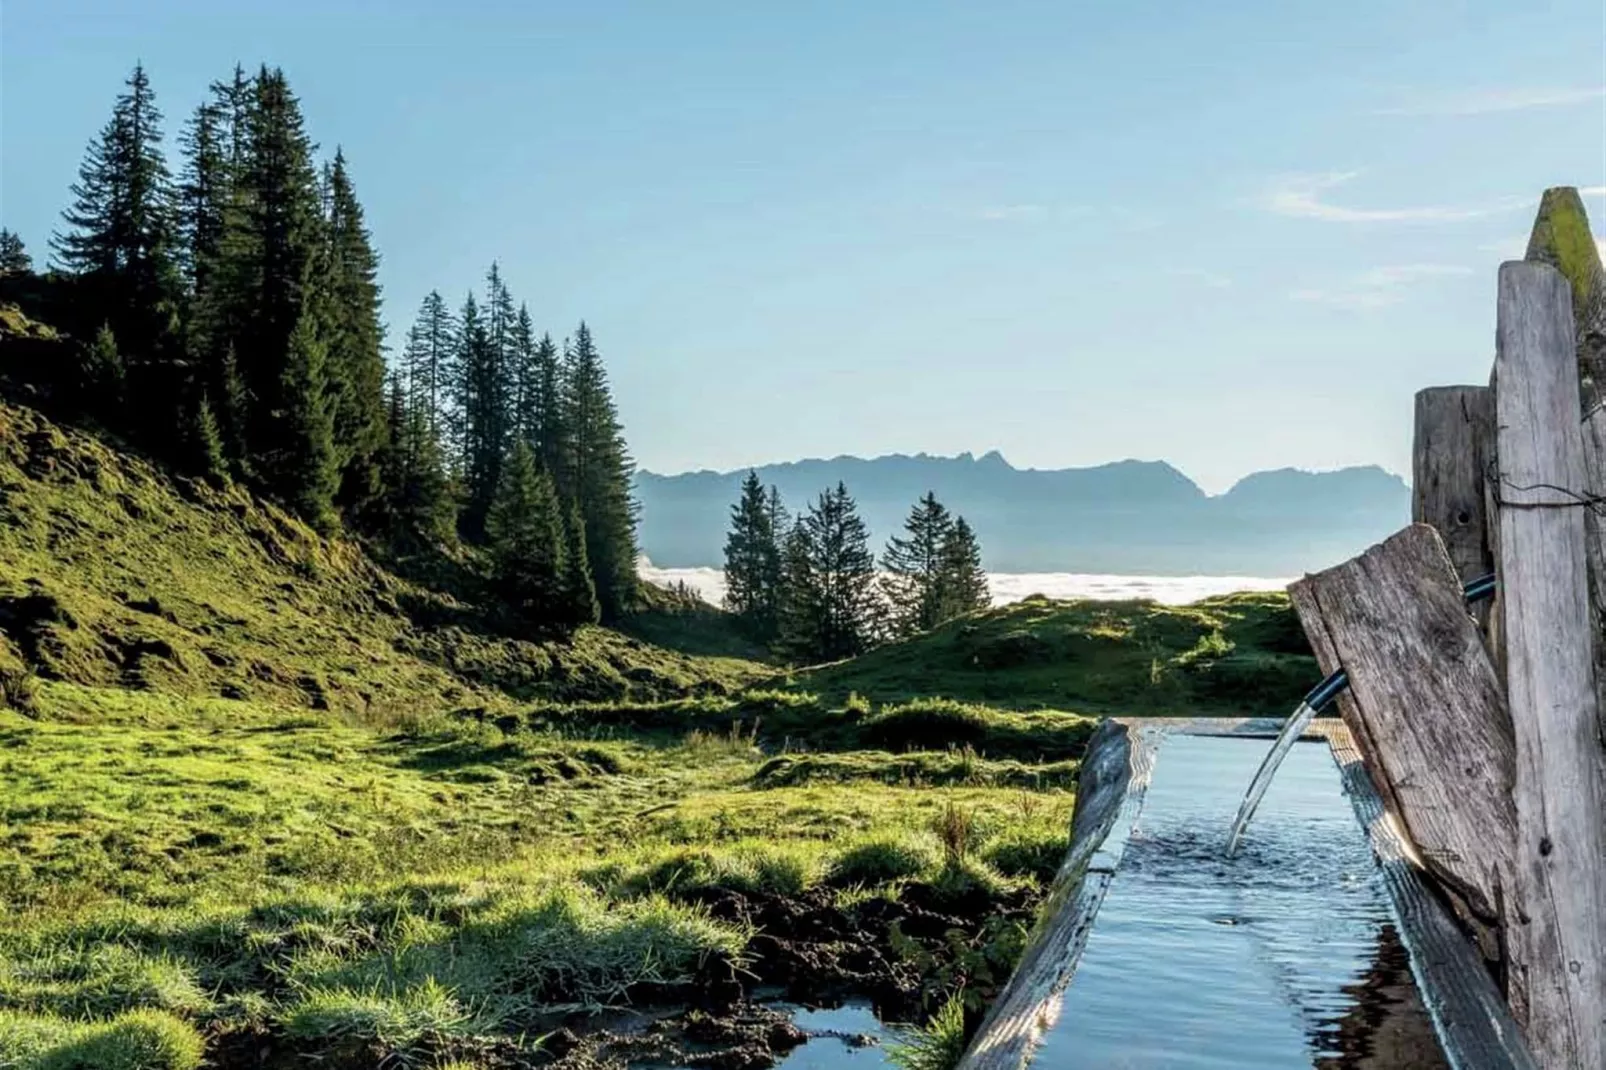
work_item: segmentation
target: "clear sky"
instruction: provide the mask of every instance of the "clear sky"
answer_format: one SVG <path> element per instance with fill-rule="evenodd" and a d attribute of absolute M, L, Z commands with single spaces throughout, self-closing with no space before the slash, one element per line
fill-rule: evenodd
<path fill-rule="evenodd" d="M 173 141 L 183 118 L 233 63 L 282 65 L 326 154 L 343 145 L 381 253 L 387 317 L 394 343 L 431 287 L 458 301 L 494 258 L 540 324 L 559 335 L 586 317 L 608 361 L 630 442 L 643 467 L 667 472 L 849 453 L 1000 451 L 1017 466 L 1062 467 L 1130 457 L 1170 460 L 1214 492 L 1254 468 L 1378 463 L 1407 472 L 1412 394 L 1419 386 L 1486 380 L 1492 354 L 1495 267 L 1520 252 L 1539 191 L 1551 184 L 1596 187 L 1586 203 L 1606 234 L 1606 7 L 1599 1 L 1374 0 L 862 2 L 777 3 L 275 0 L 2 0 L 0 13 L 0 219 L 42 255 L 83 152 L 136 59 L 147 65 Z"/>

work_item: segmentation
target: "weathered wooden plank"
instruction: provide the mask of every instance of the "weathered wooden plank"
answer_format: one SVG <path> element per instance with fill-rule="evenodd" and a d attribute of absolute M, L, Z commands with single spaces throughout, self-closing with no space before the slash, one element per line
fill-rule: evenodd
<path fill-rule="evenodd" d="M 1433 387 L 1419 391 L 1415 398 L 1415 427 L 1413 453 L 1413 522 L 1432 525 L 1439 533 L 1458 575 L 1465 583 L 1495 571 L 1486 529 L 1484 488 L 1486 465 L 1485 449 L 1492 438 L 1492 394 L 1486 386 Z"/>
<path fill-rule="evenodd" d="M 1606 825 L 1586 556 L 1584 448 L 1575 413 L 1581 411 L 1569 283 L 1554 269 L 1542 263 L 1505 263 L 1500 269 L 1497 313 L 1496 412 L 1500 514 L 1498 567 L 1502 598 L 1507 690 L 1516 743 L 1515 805 L 1517 824 L 1513 896 L 1516 922 L 1506 928 L 1513 1007 L 1542 1066 L 1549 1068 L 1606 1067 Z"/>
<path fill-rule="evenodd" d="M 1140 811 L 1164 729 L 1105 720 L 1090 740 L 1079 777 L 1070 848 L 1019 964 L 982 1023 L 959 1065 L 960 1070 L 1018 1070 L 1027 1066 L 1044 1033 L 1057 1017 L 1065 988 L 1074 974 L 1093 922 L 1118 865 L 1121 852 Z"/>
<path fill-rule="evenodd" d="M 1586 550 L 1590 583 L 1590 601 L 1595 653 L 1595 664 L 1599 726 L 1602 742 L 1606 745 L 1606 403 L 1597 406 L 1585 415 L 1581 428 L 1585 457 L 1586 483 L 1584 489 L 1591 499 L 1591 506 L 1586 512 Z"/>
<path fill-rule="evenodd" d="M 1391 807 L 1403 824 L 1429 871 L 1465 901 L 1472 914 L 1484 922 L 1496 922 L 1516 824 L 1510 794 L 1514 761 L 1513 746 L 1499 685 L 1476 627 L 1466 611 L 1459 580 L 1433 527 L 1415 524 L 1350 561 L 1292 584 L 1293 602 L 1325 672 L 1344 666 L 1350 678 L 1349 695 L 1340 706 Z"/>
<path fill-rule="evenodd" d="M 1358 750 L 1346 733 L 1330 733 L 1328 739 L 1358 820 L 1366 832 L 1379 867 L 1418 990 L 1437 1033 L 1443 1053 L 1454 1070 L 1538 1070 L 1500 991 L 1477 952 L 1413 861 L 1413 850 L 1389 815 Z"/>

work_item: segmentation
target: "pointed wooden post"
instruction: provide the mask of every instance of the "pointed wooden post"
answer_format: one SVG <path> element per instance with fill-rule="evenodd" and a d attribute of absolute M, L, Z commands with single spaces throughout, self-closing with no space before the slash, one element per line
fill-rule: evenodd
<path fill-rule="evenodd" d="M 1497 312 L 1496 403 L 1498 483 L 1498 565 L 1508 698 L 1516 749 L 1514 799 L 1518 826 L 1512 875 L 1519 922 L 1505 929 L 1511 955 L 1513 1008 L 1541 1065 L 1549 1070 L 1606 1067 L 1606 797 L 1597 713 L 1583 504 L 1578 498 L 1586 484 L 1571 300 L 1568 283 L 1556 270 L 1542 263 L 1507 263 L 1500 268 Z"/>
<path fill-rule="evenodd" d="M 1415 432 L 1413 454 L 1413 522 L 1429 524 L 1439 532 L 1451 561 L 1463 583 L 1494 572 L 1494 561 L 1487 534 L 1484 486 L 1489 449 L 1492 444 L 1492 396 L 1489 388 L 1476 386 L 1433 387 L 1419 391 L 1415 399 Z"/>

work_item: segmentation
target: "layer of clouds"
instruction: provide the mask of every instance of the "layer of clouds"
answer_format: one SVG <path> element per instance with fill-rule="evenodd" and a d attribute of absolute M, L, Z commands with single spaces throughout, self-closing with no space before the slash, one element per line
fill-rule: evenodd
<path fill-rule="evenodd" d="M 989 573 L 990 596 L 994 605 L 1011 604 L 1034 594 L 1063 599 L 1078 598 L 1109 600 L 1148 598 L 1167 604 L 1187 604 L 1207 597 L 1241 591 L 1283 590 L 1293 580 L 1281 578 L 1226 576 L 1158 577 L 1063 573 Z M 684 582 L 707 601 L 717 605 L 723 597 L 725 586 L 722 571 L 714 568 L 656 568 L 643 558 L 638 567 L 639 575 L 652 582 L 667 585 Z"/>
<path fill-rule="evenodd" d="M 1283 175 L 1272 181 L 1263 193 L 1260 202 L 1263 208 L 1278 215 L 1332 222 L 1357 223 L 1440 223 L 1466 221 L 1516 209 L 1530 203 L 1532 198 L 1513 197 L 1480 205 L 1426 205 L 1386 208 L 1364 208 L 1332 203 L 1325 195 L 1355 178 L 1359 171 Z"/>
<path fill-rule="evenodd" d="M 1379 266 L 1331 287 L 1296 289 L 1289 294 L 1292 299 L 1354 310 L 1376 309 L 1401 303 L 1410 287 L 1432 280 L 1473 274 L 1471 269 L 1461 265 L 1429 263 Z"/>
<path fill-rule="evenodd" d="M 1469 116 L 1578 105 L 1606 98 L 1606 86 L 1585 86 L 1581 87 L 1512 87 L 1496 89 L 1460 91 L 1422 95 L 1396 106 L 1379 110 L 1378 114 L 1430 116 Z"/>

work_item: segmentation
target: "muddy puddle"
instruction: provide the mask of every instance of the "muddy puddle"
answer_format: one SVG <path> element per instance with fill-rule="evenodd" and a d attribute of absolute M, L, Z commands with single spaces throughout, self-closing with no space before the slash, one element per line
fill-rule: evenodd
<path fill-rule="evenodd" d="M 1446 1070 L 1395 931 L 1384 889 L 1326 744 L 1297 743 L 1266 797 L 1239 856 L 1228 861 L 1222 852 L 1238 803 L 1265 750 L 1265 741 L 1175 735 L 1162 745 L 1147 801 L 1097 919 L 1057 1022 L 1033 1066 L 1067 1070 Z"/>

